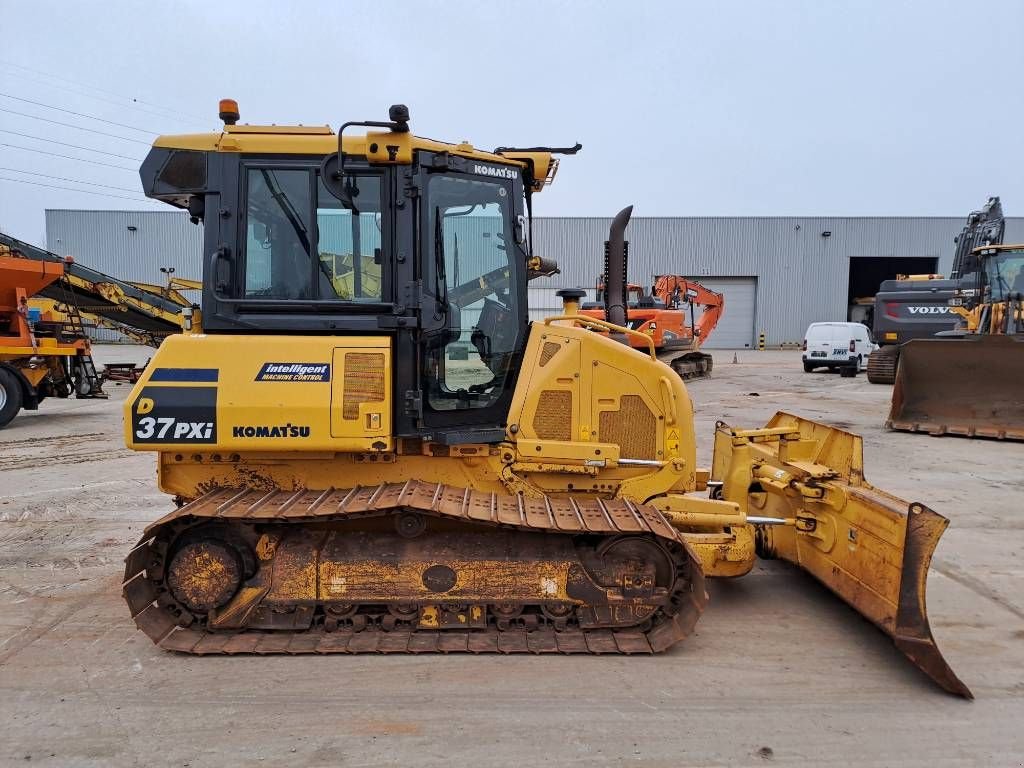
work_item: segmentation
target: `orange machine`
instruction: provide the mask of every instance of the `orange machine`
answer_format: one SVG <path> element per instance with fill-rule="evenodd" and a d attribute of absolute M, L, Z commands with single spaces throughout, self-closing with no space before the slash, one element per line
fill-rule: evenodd
<path fill-rule="evenodd" d="M 630 283 L 627 287 L 627 318 L 629 327 L 650 336 L 658 353 L 680 351 L 685 353 L 669 361 L 673 368 L 686 380 L 708 375 L 712 368 L 712 356 L 699 351 L 716 326 L 724 310 L 724 296 L 707 288 L 699 283 L 678 275 L 656 275 L 649 295 L 640 284 Z M 584 306 L 581 314 L 604 320 L 608 298 L 603 281 L 599 280 L 596 290 L 598 302 Z M 630 335 L 627 341 L 633 347 L 646 348 L 645 340 Z"/>
<path fill-rule="evenodd" d="M 95 375 L 89 342 L 78 322 L 64 322 L 29 305 L 29 298 L 64 277 L 64 265 L 58 262 L 43 262 L 28 259 L 5 247 L 0 254 L 0 428 L 8 424 L 21 409 L 35 410 L 46 396 L 68 397 L 74 392 L 80 397 L 104 396 Z"/>

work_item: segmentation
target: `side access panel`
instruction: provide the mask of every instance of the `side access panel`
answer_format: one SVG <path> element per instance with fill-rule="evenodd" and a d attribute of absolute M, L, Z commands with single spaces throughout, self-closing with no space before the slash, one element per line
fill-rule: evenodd
<path fill-rule="evenodd" d="M 190 450 L 336 452 L 388 451 L 392 449 L 391 364 L 391 338 L 384 336 L 308 336 L 183 334 L 166 338 L 125 402 L 125 441 L 131 449 L 173 452 Z"/>

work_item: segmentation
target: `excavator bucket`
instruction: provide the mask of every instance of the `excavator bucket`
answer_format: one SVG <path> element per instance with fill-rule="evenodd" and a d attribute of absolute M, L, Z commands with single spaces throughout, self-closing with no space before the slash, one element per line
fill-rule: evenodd
<path fill-rule="evenodd" d="M 894 430 L 924 432 L 933 435 L 954 435 L 1015 440 L 1024 440 L 1024 341 L 1024 336 L 979 335 L 960 337 L 919 339 L 910 341 L 902 346 L 893 392 L 891 408 L 886 427 Z"/>
<path fill-rule="evenodd" d="M 780 411 L 763 430 L 737 431 L 719 424 L 715 449 L 716 469 L 743 464 L 742 454 L 748 452 L 754 461 L 754 483 L 749 490 L 749 515 L 765 515 L 755 529 L 759 556 L 786 559 L 811 574 L 854 609 L 882 630 L 911 662 L 946 691 L 969 699 L 974 697 L 945 661 L 932 635 L 926 609 L 926 581 L 931 558 L 948 520 L 925 506 L 907 502 L 870 485 L 863 478 L 862 437 Z"/>

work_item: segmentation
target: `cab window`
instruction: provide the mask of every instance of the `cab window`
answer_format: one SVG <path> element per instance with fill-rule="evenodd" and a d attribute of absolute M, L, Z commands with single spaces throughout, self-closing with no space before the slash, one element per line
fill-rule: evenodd
<path fill-rule="evenodd" d="M 382 234 L 381 193 L 380 176 L 350 176 L 348 180 L 354 208 L 348 209 L 318 181 L 317 207 L 316 215 L 318 234 L 317 255 L 320 271 L 323 276 L 322 298 L 336 298 L 348 301 L 378 301 L 382 300 L 381 251 Z"/>
<path fill-rule="evenodd" d="M 325 188 L 314 168 L 248 167 L 245 172 L 246 196 L 244 279 L 244 298 L 278 300 L 335 300 L 357 302 L 380 302 L 382 298 L 381 177 L 376 175 L 349 176 L 353 207 L 347 208 Z"/>
<path fill-rule="evenodd" d="M 249 298 L 301 299 L 314 298 L 309 264 L 313 235 L 311 212 L 310 173 L 306 170 L 263 168 L 249 168 L 246 173 L 247 189 L 244 297 Z"/>

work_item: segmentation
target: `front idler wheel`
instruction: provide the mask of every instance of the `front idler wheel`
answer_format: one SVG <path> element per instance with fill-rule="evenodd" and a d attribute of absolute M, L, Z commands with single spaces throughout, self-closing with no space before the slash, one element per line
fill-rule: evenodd
<path fill-rule="evenodd" d="M 194 613 L 206 614 L 227 604 L 239 589 L 244 577 L 244 566 L 240 555 L 234 547 L 222 540 L 208 538 L 186 543 L 178 548 L 170 561 L 167 577 L 167 583 L 171 593 L 178 602 Z"/>

